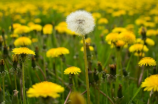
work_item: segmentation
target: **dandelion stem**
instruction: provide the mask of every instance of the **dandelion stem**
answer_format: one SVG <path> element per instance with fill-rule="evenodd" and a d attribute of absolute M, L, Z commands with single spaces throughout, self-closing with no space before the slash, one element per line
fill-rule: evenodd
<path fill-rule="evenodd" d="M 5 82 L 4 84 L 5 80 L 5 75 L 1 76 L 3 77 L 3 99 L 5 102 Z"/>
<path fill-rule="evenodd" d="M 75 84 L 75 77 L 74 74 L 72 78 L 73 86 L 73 91 L 76 91 Z"/>
<path fill-rule="evenodd" d="M 83 42 L 84 52 L 84 56 L 85 66 L 85 70 L 86 80 L 86 84 L 87 94 L 88 104 L 90 104 L 90 95 L 89 82 L 88 72 L 87 59 L 86 47 L 85 38 L 83 34 L 82 36 Z"/>
<path fill-rule="evenodd" d="M 15 88 L 17 91 L 17 87 L 16 76 L 17 71 L 16 70 L 14 74 L 15 82 Z"/>
<path fill-rule="evenodd" d="M 24 76 L 25 78 L 24 66 L 24 62 L 22 62 L 22 75 L 23 87 L 23 104 L 26 104 L 25 93 L 25 81 Z"/>
<path fill-rule="evenodd" d="M 64 103 L 65 104 L 66 104 L 69 97 L 71 93 L 71 90 L 70 90 Z"/>
<path fill-rule="evenodd" d="M 105 94 L 105 93 L 98 89 L 100 93 L 106 97 L 111 103 L 111 104 L 115 104 L 114 103 L 110 97 Z"/>
<path fill-rule="evenodd" d="M 141 89 L 141 86 L 140 86 L 132 98 L 129 102 L 128 104 L 132 104 L 131 103 L 133 100 L 137 95 Z"/>

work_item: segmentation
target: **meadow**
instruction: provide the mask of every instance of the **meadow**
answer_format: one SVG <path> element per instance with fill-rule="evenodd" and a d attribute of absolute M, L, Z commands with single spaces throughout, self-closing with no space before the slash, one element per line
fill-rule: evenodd
<path fill-rule="evenodd" d="M 47 0 L 21 1 L 17 0 L 4 1 L 0 1 L 0 104 L 158 104 L 158 71 L 157 67 L 158 57 L 158 0 L 110 0 L 91 0 L 77 1 L 71 0 L 67 1 L 63 0 Z"/>

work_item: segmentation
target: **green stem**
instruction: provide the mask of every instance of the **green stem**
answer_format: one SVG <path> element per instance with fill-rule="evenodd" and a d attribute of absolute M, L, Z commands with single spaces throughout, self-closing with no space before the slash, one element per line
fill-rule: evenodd
<path fill-rule="evenodd" d="M 75 76 L 73 74 L 72 78 L 73 86 L 73 91 L 76 91 L 75 84 Z"/>
<path fill-rule="evenodd" d="M 131 55 L 127 65 L 126 70 L 128 71 L 131 60 L 133 56 L 133 52 L 132 55 Z"/>
<path fill-rule="evenodd" d="M 132 104 L 131 103 L 133 100 L 137 95 L 141 89 L 141 86 L 140 86 L 132 98 L 129 102 L 128 104 Z"/>
<path fill-rule="evenodd" d="M 15 76 L 14 74 L 15 82 L 15 88 L 17 91 L 17 85 L 16 78 L 16 74 L 17 72 L 15 70 Z"/>
<path fill-rule="evenodd" d="M 116 49 L 116 51 L 117 55 L 116 53 L 117 57 L 116 55 L 117 59 L 116 70 L 116 75 L 115 78 L 116 76 L 115 89 L 115 96 L 117 96 L 118 83 L 119 79 L 118 81 L 119 69 L 119 51 L 118 53 Z"/>
<path fill-rule="evenodd" d="M 43 53 L 43 68 L 46 79 L 47 78 L 45 65 L 45 50 Z"/>
<path fill-rule="evenodd" d="M 60 61 L 61 69 L 61 73 L 62 83 L 63 88 L 64 86 L 64 77 L 63 64 L 62 59 Z M 64 92 L 62 95 L 62 99 L 64 99 Z"/>
<path fill-rule="evenodd" d="M 25 94 L 25 78 L 24 80 L 25 75 L 24 64 L 24 62 L 22 62 L 22 75 L 23 87 L 23 104 L 26 104 L 26 100 L 25 97 L 26 99 Z"/>
<path fill-rule="evenodd" d="M 88 66 L 87 57 L 86 46 L 85 39 L 84 35 L 82 35 L 83 43 L 84 51 L 84 55 L 85 69 L 86 83 L 87 94 L 88 104 L 90 104 L 90 95 L 89 82 L 88 72 L 88 68 L 87 64 Z"/>
<path fill-rule="evenodd" d="M 3 77 L 3 101 L 5 101 L 5 82 L 4 84 L 5 80 L 5 76 L 1 76 Z"/>

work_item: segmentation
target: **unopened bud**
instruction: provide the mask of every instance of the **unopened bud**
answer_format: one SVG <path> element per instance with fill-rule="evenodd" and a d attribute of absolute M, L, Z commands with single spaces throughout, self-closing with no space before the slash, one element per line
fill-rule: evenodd
<path fill-rule="evenodd" d="M 120 83 L 119 86 L 117 96 L 118 98 L 122 98 L 123 97 L 122 90 L 122 85 Z"/>
<path fill-rule="evenodd" d="M 110 66 L 109 64 L 110 70 L 110 74 L 114 76 L 116 75 L 116 64 L 111 64 Z"/>
<path fill-rule="evenodd" d="M 35 47 L 35 57 L 37 61 L 39 57 L 39 48 L 37 47 Z"/>
<path fill-rule="evenodd" d="M 129 73 L 125 70 L 127 69 L 123 69 L 123 75 L 126 77 L 128 74 Z"/>
<path fill-rule="evenodd" d="M 2 58 L 0 61 L 0 71 L 1 73 L 4 72 L 4 60 Z"/>
<path fill-rule="evenodd" d="M 96 69 L 94 69 L 94 78 L 95 82 L 98 82 L 99 81 L 99 77 L 98 73 Z"/>
<path fill-rule="evenodd" d="M 142 27 L 141 30 L 142 39 L 145 40 L 146 40 L 146 28 L 144 27 Z"/>
<path fill-rule="evenodd" d="M 3 47 L 3 53 L 4 57 L 7 57 L 8 55 L 8 49 L 6 45 Z"/>
<path fill-rule="evenodd" d="M 98 71 L 101 72 L 102 72 L 102 67 L 101 62 L 98 62 L 97 66 L 98 64 Z"/>
<path fill-rule="evenodd" d="M 17 69 L 18 61 L 18 55 L 14 55 L 13 58 L 13 67 L 15 71 Z"/>

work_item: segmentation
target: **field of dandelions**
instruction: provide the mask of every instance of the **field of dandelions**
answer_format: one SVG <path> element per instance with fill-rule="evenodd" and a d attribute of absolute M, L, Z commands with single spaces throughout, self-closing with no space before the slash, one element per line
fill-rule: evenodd
<path fill-rule="evenodd" d="M 158 58 L 158 0 L 153 0 L 86 0 L 82 1 L 78 0 L 74 1 L 54 0 L 17 1 L 11 0 L 9 2 L 2 0 L 0 3 L 0 104 L 158 104 L 158 70 L 157 66 Z"/>

